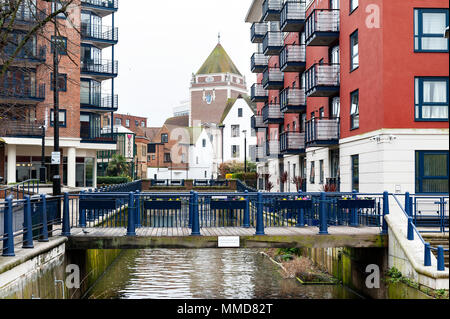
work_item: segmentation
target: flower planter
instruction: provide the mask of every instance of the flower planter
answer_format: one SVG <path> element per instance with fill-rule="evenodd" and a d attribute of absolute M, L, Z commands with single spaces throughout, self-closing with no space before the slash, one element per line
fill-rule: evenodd
<path fill-rule="evenodd" d="M 116 198 L 104 198 L 100 199 L 80 199 L 79 202 L 79 209 L 82 210 L 112 210 L 117 208 Z"/>
<path fill-rule="evenodd" d="M 277 200 L 275 203 L 275 207 L 279 208 L 280 209 L 310 209 L 313 207 L 312 204 L 312 200 Z"/>
<path fill-rule="evenodd" d="M 354 200 L 338 200 L 337 203 L 339 209 L 366 209 L 364 208 L 370 209 L 374 209 L 375 207 L 375 200 L 356 200 L 352 199 Z"/>
<path fill-rule="evenodd" d="M 230 200 L 211 200 L 210 205 L 210 209 L 213 210 L 229 209 L 234 210 L 245 209 L 246 207 L 246 201 L 244 200 L 234 200 L 236 201 Z"/>
<path fill-rule="evenodd" d="M 144 202 L 144 209 L 147 210 L 175 210 L 181 210 L 181 201 L 179 200 L 171 200 L 173 201 L 167 200 L 148 200 Z"/>

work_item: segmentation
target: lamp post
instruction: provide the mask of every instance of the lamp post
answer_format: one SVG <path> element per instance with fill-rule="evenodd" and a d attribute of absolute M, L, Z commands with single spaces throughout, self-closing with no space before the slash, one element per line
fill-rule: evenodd
<path fill-rule="evenodd" d="M 46 182 L 46 177 L 45 158 L 45 137 L 46 127 L 47 126 L 43 125 L 40 127 L 42 130 L 42 141 L 41 160 L 41 167 L 39 173 L 39 179 L 40 183 L 45 184 Z"/>

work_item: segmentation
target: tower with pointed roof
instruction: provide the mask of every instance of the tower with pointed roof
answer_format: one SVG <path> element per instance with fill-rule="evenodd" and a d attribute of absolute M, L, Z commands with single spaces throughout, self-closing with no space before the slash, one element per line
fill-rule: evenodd
<path fill-rule="evenodd" d="M 190 126 L 198 126 L 201 124 L 212 123 L 219 124 L 229 98 L 236 98 L 241 94 L 247 94 L 247 90 L 245 78 L 239 71 L 223 47 L 220 43 L 220 35 L 219 42 L 206 60 L 197 72 L 198 73 L 192 75 L 190 90 L 191 101 Z"/>

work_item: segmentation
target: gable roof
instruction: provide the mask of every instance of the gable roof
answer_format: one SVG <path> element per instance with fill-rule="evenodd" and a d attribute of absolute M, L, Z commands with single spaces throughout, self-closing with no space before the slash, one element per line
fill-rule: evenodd
<path fill-rule="evenodd" d="M 220 120 L 220 124 L 223 124 L 223 122 L 226 118 L 232 108 L 238 99 L 244 99 L 245 101 L 254 113 L 256 113 L 256 106 L 255 104 L 251 102 L 250 97 L 246 95 L 242 96 L 243 95 L 240 95 L 236 98 L 232 98 L 228 99 L 227 103 L 221 118 Z"/>
<path fill-rule="evenodd" d="M 231 73 L 236 74 L 241 76 L 241 74 L 225 50 L 219 42 L 209 56 L 197 72 L 196 74 L 202 74 Z"/>
<path fill-rule="evenodd" d="M 178 116 L 169 118 L 165 121 L 164 125 L 168 127 L 170 126 L 183 127 L 188 127 L 189 125 L 189 115 L 184 115 L 182 116 Z"/>

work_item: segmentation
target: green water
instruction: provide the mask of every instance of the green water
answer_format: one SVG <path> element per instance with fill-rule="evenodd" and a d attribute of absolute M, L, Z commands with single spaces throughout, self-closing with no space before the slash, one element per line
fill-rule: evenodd
<path fill-rule="evenodd" d="M 283 279 L 277 266 L 261 255 L 258 250 L 250 249 L 149 249 L 147 250 L 126 250 L 86 294 L 86 298 L 101 299 L 154 299 L 165 298 L 172 299 L 195 298 L 214 299 L 218 298 L 233 299 L 259 298 L 300 299 L 348 299 L 359 298 L 359 296 L 340 285 L 301 285 L 294 279 Z"/>

